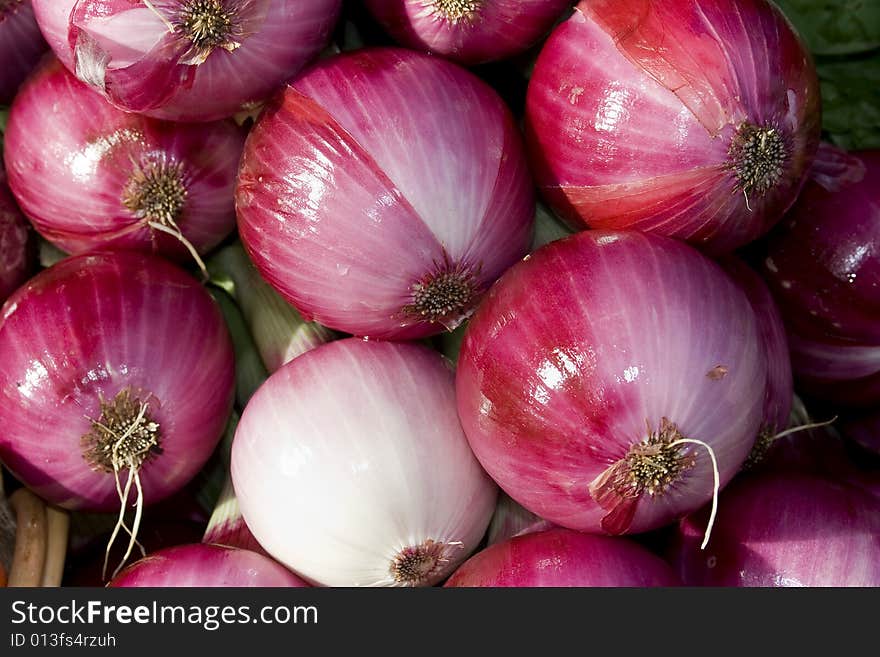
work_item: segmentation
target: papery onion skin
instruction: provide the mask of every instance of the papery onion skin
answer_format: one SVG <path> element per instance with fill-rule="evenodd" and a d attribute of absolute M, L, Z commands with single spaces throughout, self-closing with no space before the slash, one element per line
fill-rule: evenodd
<path fill-rule="evenodd" d="M 0 162 L 0 304 L 20 285 L 25 282 L 36 266 L 36 246 L 35 237 L 29 223 L 16 204 L 6 184 L 6 174 Z"/>
<path fill-rule="evenodd" d="M 849 153 L 850 162 L 829 175 L 827 161 L 836 154 L 833 149 L 824 146 L 820 166 L 789 214 L 768 241 L 762 272 L 778 302 L 788 329 L 796 386 L 812 397 L 846 406 L 870 408 L 880 402 L 880 150 Z"/>
<path fill-rule="evenodd" d="M 107 585 L 112 588 L 124 587 L 309 587 L 307 583 L 268 557 L 243 549 L 207 544 L 190 544 L 164 549 L 151 554 L 132 564 L 121 572 Z"/>
<path fill-rule="evenodd" d="M 524 51 L 544 36 L 565 9 L 573 4 L 573 0 L 487 0 L 442 2 L 419 0 L 366 0 L 365 4 L 373 15 L 399 44 L 415 49 L 426 50 L 466 65 L 474 65 L 509 58 Z"/>
<path fill-rule="evenodd" d="M 42 36 L 35 20 L 30 0 L 13 0 L 0 3 L 0 69 L 0 105 L 8 105 L 12 100 L 19 86 L 39 60 L 48 47 Z"/>
<path fill-rule="evenodd" d="M 587 534 L 561 528 L 555 528 L 513 538 L 487 547 L 463 563 L 443 586 L 448 587 L 660 587 L 679 586 L 680 582 L 667 563 L 647 549 L 628 539 Z"/>
<path fill-rule="evenodd" d="M 416 339 L 454 328 L 469 314 L 484 290 L 509 266 L 529 250 L 534 213 L 534 195 L 518 131 L 509 110 L 490 87 L 462 68 L 437 58 L 401 49 L 364 49 L 324 60 L 283 90 L 265 109 L 247 139 L 236 194 L 239 232 L 245 248 L 263 277 L 306 317 L 336 330 L 373 338 Z M 448 276 L 454 289 L 442 299 L 432 297 L 431 284 Z M 429 290 L 427 300 L 419 296 L 420 287 Z"/>
<path fill-rule="evenodd" d="M 553 524 L 532 513 L 520 505 L 508 495 L 502 492 L 499 496 L 487 533 L 487 544 L 490 545 L 504 541 L 513 537 L 554 528 Z"/>
<path fill-rule="evenodd" d="M 509 270 L 491 290 L 469 324 L 457 364 L 458 414 L 476 456 L 504 491 L 530 511 L 560 526 L 598 533 L 636 533 L 656 528 L 703 505 L 713 494 L 713 473 L 707 449 L 689 444 L 673 454 L 678 473 L 653 497 L 645 489 L 632 499 L 608 477 L 648 439 L 648 429 L 668 447 L 676 431 L 661 432 L 665 418 L 682 437 L 704 441 L 713 448 L 720 471 L 720 485 L 724 486 L 742 465 L 760 428 L 767 368 L 756 317 L 745 295 L 715 263 L 685 244 L 658 236 L 631 232 L 586 231 L 546 245 Z"/>
<path fill-rule="evenodd" d="M 98 511 L 118 510 L 120 502 L 112 474 L 87 462 L 82 438 L 96 428 L 92 421 L 105 422 L 101 401 L 112 403 L 124 391 L 147 405 L 147 419 L 158 424 L 160 454 L 153 451 L 140 468 L 144 504 L 151 504 L 177 491 L 201 469 L 217 444 L 232 406 L 234 386 L 232 345 L 221 315 L 207 291 L 184 271 L 162 259 L 137 253 L 115 252 L 70 257 L 32 278 L 7 300 L 0 317 L 0 422 L 4 428 L 0 440 L 0 459 L 25 484 L 49 502 L 70 509 Z"/>
<path fill-rule="evenodd" d="M 541 50 L 527 93 L 526 131 L 533 171 L 544 197 L 562 217 L 579 227 L 649 231 L 683 239 L 714 255 L 729 252 L 769 231 L 796 198 L 818 146 L 820 131 L 819 82 L 807 49 L 779 10 L 767 0 L 582 0 L 569 20 L 556 28 Z M 748 160 L 734 156 L 757 150 L 767 167 L 734 168 L 731 162 Z M 734 135 L 758 137 L 744 150 Z"/>
<path fill-rule="evenodd" d="M 177 228 L 201 254 L 211 249 L 235 229 L 233 196 L 235 176 L 246 133 L 230 121 L 200 124 L 180 124 L 152 119 L 118 110 L 63 68 L 56 59 L 47 60 L 24 84 L 12 107 L 6 134 L 5 158 L 11 191 L 40 234 L 64 251 L 73 254 L 106 248 L 154 251 L 181 261 L 192 258 L 178 238 L 147 226 L 149 220 Z M 158 180 L 160 176 L 170 176 L 161 190 L 163 197 L 142 191 L 145 179 Z"/>
<path fill-rule="evenodd" d="M 682 520 L 670 553 L 671 563 L 687 586 L 781 587 L 792 586 L 828 587 L 871 587 L 880 585 L 880 500 L 855 487 L 823 478 L 795 473 L 774 473 L 751 475 L 737 480 L 722 493 L 719 503 L 720 511 L 707 549 L 699 548 L 706 517 L 705 510 Z"/>
<path fill-rule="evenodd" d="M 152 0 L 152 10 L 145 3 L 117 0 L 35 0 L 37 17 L 45 36 L 62 61 L 82 79 L 87 81 L 122 109 L 173 121 L 204 121 L 220 119 L 255 106 L 266 99 L 284 81 L 295 74 L 325 46 L 341 11 L 341 0 L 303 0 L 295 3 L 264 0 L 220 0 L 215 6 L 232 20 L 235 30 L 221 43 L 200 50 L 186 34 L 185 20 L 194 3 L 187 0 Z"/>
<path fill-rule="evenodd" d="M 379 586 L 432 585 L 442 580 L 477 547 L 486 530 L 495 504 L 497 488 L 471 453 L 456 414 L 454 382 L 450 364 L 438 353 L 415 344 L 366 341 L 350 338 L 319 346 L 284 365 L 255 393 L 242 415 L 232 447 L 232 477 L 241 511 L 254 536 L 269 554 L 310 582 L 329 586 Z M 428 556 L 422 577 L 411 576 L 420 555 Z M 406 564 L 411 570 L 394 570 L 394 565 Z"/>

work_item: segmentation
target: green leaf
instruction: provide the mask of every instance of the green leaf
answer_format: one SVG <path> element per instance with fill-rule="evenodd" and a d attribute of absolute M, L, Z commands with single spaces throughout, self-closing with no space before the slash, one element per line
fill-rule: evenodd
<path fill-rule="evenodd" d="M 822 94 L 823 128 L 829 138 L 839 146 L 850 150 L 857 149 L 880 148 L 880 55 L 844 61 L 820 62 L 818 66 Z"/>
<path fill-rule="evenodd" d="M 792 22 L 803 37 L 814 55 L 837 55 L 863 52 L 880 47 L 880 2 L 876 0 L 775 0 L 777 4 Z"/>

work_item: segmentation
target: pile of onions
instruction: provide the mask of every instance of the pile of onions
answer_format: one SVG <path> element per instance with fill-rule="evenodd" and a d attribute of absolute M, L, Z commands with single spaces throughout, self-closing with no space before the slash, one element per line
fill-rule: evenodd
<path fill-rule="evenodd" d="M 745 293 L 751 304 L 757 318 L 761 341 L 766 352 L 767 374 L 762 425 L 746 465 L 754 465 L 765 457 L 778 436 L 788 426 L 794 395 L 792 374 L 785 328 L 780 312 L 767 286 L 759 275 L 742 261 L 733 256 L 727 256 L 719 261 L 723 268 Z"/>
<path fill-rule="evenodd" d="M 508 58 L 524 51 L 544 36 L 567 7 L 572 4 L 572 0 L 430 0 L 366 0 L 365 4 L 372 14 L 399 43 L 410 48 L 427 50 L 467 65 L 471 65 Z"/>
<path fill-rule="evenodd" d="M 763 265 L 763 274 L 780 306 L 789 334 L 796 385 L 812 397 L 850 406 L 870 408 L 880 403 L 880 150 L 851 153 L 839 170 L 829 174 L 829 165 L 839 164 L 847 156 L 824 146 L 814 176 L 783 223 L 770 239 Z"/>
<path fill-rule="evenodd" d="M 529 248 L 535 209 L 533 191 L 516 124 L 498 94 L 470 72 L 443 60 L 403 49 L 365 49 L 324 60 L 283 90 L 264 110 L 247 139 L 235 196 L 241 239 L 261 275 L 307 318 L 343 332 L 374 338 L 414 339 L 455 328 L 474 308 L 485 289 Z"/>
<path fill-rule="evenodd" d="M 109 583 L 109 587 L 307 587 L 307 583 L 271 559 L 248 550 L 216 545 L 200 544 L 189 544 L 169 548 L 153 553 L 128 566 Z"/>
<path fill-rule="evenodd" d="M 556 528 L 517 537 L 492 545 L 473 556 L 460 566 L 446 583 L 445 587 L 644 587 L 677 586 L 680 582 L 668 564 L 645 548 L 631 540 L 587 534 L 561 528 Z"/>
<path fill-rule="evenodd" d="M 182 270 L 155 256 L 121 252 L 70 257 L 34 277 L 7 300 L 0 322 L 0 458 L 15 476 L 47 501 L 66 508 L 99 511 L 119 510 L 130 493 L 144 504 L 151 504 L 177 491 L 202 468 L 218 442 L 231 408 L 233 395 L 233 356 L 229 336 L 218 309 L 205 289 Z"/>
<path fill-rule="evenodd" d="M 341 0 L 152 0 L 146 3 L 133 0 L 33 0 L 37 20 L 47 41 L 66 66 L 120 108 L 160 118 L 181 121 L 202 121 L 219 119 L 256 106 L 324 48 L 340 12 Z"/>
<path fill-rule="evenodd" d="M 27 221 L 17 206 L 6 184 L 6 174 L 0 162 L 0 304 L 20 285 L 28 279 L 36 263 L 35 258 L 36 253 L 34 236 Z"/>
<path fill-rule="evenodd" d="M 12 100 L 18 87 L 48 47 L 42 36 L 35 20 L 30 0 L 1 0 L 0 5 L 0 69 L 0 105 L 8 105 Z"/>
<path fill-rule="evenodd" d="M 529 84 L 525 127 L 536 177 L 545 199 L 574 226 L 651 231 L 685 240 L 713 253 L 728 252 L 755 239 L 774 225 L 797 197 L 818 145 L 820 130 L 819 87 L 815 69 L 806 48 L 780 11 L 768 0 L 700 0 L 656 2 L 652 0 L 582 0 L 569 20 L 558 27 L 544 44 Z"/>
<path fill-rule="evenodd" d="M 268 553 L 308 581 L 328 586 L 430 586 L 444 579 L 476 548 L 487 528 L 496 500 L 497 488 L 482 469 L 469 448 L 456 414 L 454 378 L 450 363 L 438 353 L 416 344 L 374 342 L 350 338 L 318 347 L 285 364 L 252 396 L 237 427 L 232 450 L 232 477 L 242 514 L 254 536 Z"/>
<path fill-rule="evenodd" d="M 40 234 L 65 252 L 76 253 L 106 248 L 154 251 L 180 259 L 188 256 L 185 244 L 203 254 L 221 241 L 235 228 L 233 193 L 236 170 L 244 142 L 244 131 L 230 121 L 188 125 L 162 121 L 118 110 L 64 69 L 56 59 L 47 60 L 23 86 L 11 109 L 6 135 L 5 158 L 11 191 Z"/>
<path fill-rule="evenodd" d="M 796 473 L 774 473 L 758 476 L 744 476 L 725 490 L 720 499 L 721 510 L 707 550 L 701 551 L 698 546 L 706 518 L 705 511 L 681 521 L 671 552 L 671 560 L 686 586 L 748 586 L 769 587 L 790 586 L 829 587 L 852 586 L 877 587 L 880 583 L 880 500 L 858 488 L 824 478 Z"/>
<path fill-rule="evenodd" d="M 701 506 L 740 469 L 761 427 L 767 376 L 766 356 L 757 319 L 747 298 L 718 265 L 684 243 L 654 235 L 631 232 L 586 231 L 546 245 L 509 270 L 491 290 L 469 323 L 457 366 L 458 411 L 471 446 L 488 473 L 522 506 L 555 524 L 577 530 L 612 534 L 637 533 L 659 527 Z"/>

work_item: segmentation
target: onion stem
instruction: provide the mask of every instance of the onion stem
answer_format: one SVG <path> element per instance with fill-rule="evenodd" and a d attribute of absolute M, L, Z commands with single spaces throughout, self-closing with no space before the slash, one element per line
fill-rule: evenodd
<path fill-rule="evenodd" d="M 48 537 L 45 563 L 43 569 L 41 583 L 41 587 L 57 587 L 61 585 L 68 543 L 70 517 L 68 512 L 55 506 L 49 505 L 46 508 L 47 530 Z"/>
<path fill-rule="evenodd" d="M 822 422 L 818 422 L 806 424 L 789 428 L 772 436 L 769 441 L 771 443 L 788 435 L 805 430 L 825 427 L 834 423 L 838 418 L 838 416 L 834 416 L 829 420 Z"/>
<path fill-rule="evenodd" d="M 709 520 L 701 546 L 701 550 L 705 549 L 709 541 L 717 512 L 719 491 L 720 491 L 720 476 L 716 458 L 713 450 L 711 446 L 701 440 L 689 438 L 680 438 L 669 444 L 669 448 L 684 443 L 692 443 L 703 447 L 708 451 L 713 466 L 714 484 L 712 502 L 712 507 Z"/>
<path fill-rule="evenodd" d="M 19 488 L 9 498 L 10 506 L 16 515 L 17 527 L 15 547 L 12 564 L 9 575 L 8 587 L 40 587 L 46 557 L 47 541 L 46 503 L 27 488 Z"/>
<path fill-rule="evenodd" d="M 193 245 L 182 233 L 176 224 L 173 229 L 158 222 L 150 221 L 146 224 L 152 228 L 171 235 L 180 241 L 188 250 L 198 266 L 204 281 L 209 280 L 209 274 L 204 262 Z"/>

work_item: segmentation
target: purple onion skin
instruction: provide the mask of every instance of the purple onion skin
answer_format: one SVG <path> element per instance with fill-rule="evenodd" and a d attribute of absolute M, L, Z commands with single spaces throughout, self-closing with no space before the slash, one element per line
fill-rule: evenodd
<path fill-rule="evenodd" d="M 807 49 L 776 6 L 765 0 L 582 0 L 569 20 L 557 27 L 543 46 L 528 88 L 525 126 L 533 172 L 544 197 L 557 213 L 577 228 L 628 229 L 653 232 L 685 240 L 712 254 L 728 253 L 769 231 L 797 197 L 818 146 L 820 131 L 820 103 L 818 79 Z M 773 159 L 773 175 L 748 175 L 745 168 L 735 166 L 742 139 L 735 138 L 746 125 L 773 132 L 765 143 L 775 142 L 780 150 Z"/>
<path fill-rule="evenodd" d="M 366 0 L 365 4 L 369 10 L 398 43 L 410 48 L 428 51 L 466 65 L 474 65 L 509 58 L 524 51 L 545 35 L 566 8 L 573 4 L 573 0 L 479 0 L 473 12 L 460 18 L 453 15 L 446 15 L 434 5 L 423 0 Z"/>
<path fill-rule="evenodd" d="M 134 253 L 117 252 L 69 257 L 32 278 L 5 301 L 0 318 L 0 457 L 13 474 L 47 501 L 66 508 L 96 511 L 118 510 L 120 503 L 112 472 L 97 468 L 86 459 L 83 439 L 103 417 L 102 401 L 113 402 L 124 391 L 148 406 L 147 418 L 158 424 L 160 453 L 152 452 L 139 469 L 146 505 L 177 492 L 202 468 L 219 441 L 232 406 L 234 391 L 234 359 L 230 337 L 220 312 L 205 288 L 182 270 L 161 258 Z"/>
<path fill-rule="evenodd" d="M 459 66 L 435 57 L 396 48 L 374 48 L 340 55 L 322 61 L 288 86 L 264 109 L 245 145 L 236 192 L 239 231 L 244 246 L 263 277 L 303 315 L 333 329 L 363 337 L 387 339 L 417 339 L 455 328 L 473 309 L 481 295 L 501 273 L 529 251 L 534 217 L 534 194 L 518 130 L 509 109 L 489 86 Z M 417 286 L 450 273 L 467 283 L 468 293 L 446 313 L 433 317 L 415 311 Z"/>
<path fill-rule="evenodd" d="M 3 0 L 0 4 L 0 75 L 0 105 L 8 105 L 12 100 L 19 86 L 39 60 L 48 47 L 41 34 L 36 22 L 30 0 Z"/>
<path fill-rule="evenodd" d="M 869 408 L 880 402 L 880 150 L 850 153 L 857 166 L 844 167 L 835 178 L 819 170 L 805 188 L 797 203 L 769 241 L 762 271 L 780 308 L 788 330 L 796 386 L 811 397 L 845 406 Z"/>
<path fill-rule="evenodd" d="M 507 494 L 531 512 L 555 524 L 577 530 L 611 534 L 643 532 L 662 526 L 702 506 L 712 495 L 714 478 L 707 450 L 689 445 L 678 456 L 690 465 L 652 497 L 645 488 L 634 498 L 605 478 L 648 438 L 648 428 L 657 433 L 665 417 L 683 436 L 708 442 L 717 457 L 722 487 L 739 470 L 759 431 L 765 398 L 766 360 L 755 315 L 747 298 L 718 265 L 685 244 L 658 236 L 629 232 L 587 231 L 547 244 L 510 269 L 490 291 L 469 324 L 457 365 L 457 394 L 460 419 L 477 458 Z"/>
<path fill-rule="evenodd" d="M 107 585 L 112 588 L 123 587 L 309 587 L 307 583 L 270 558 L 247 550 L 207 544 L 191 544 L 164 549 L 146 556 L 125 569 Z"/>
<path fill-rule="evenodd" d="M 29 223 L 19 209 L 6 184 L 5 170 L 0 164 L 0 305 L 16 289 L 29 278 L 36 266 L 36 243 Z"/>
<path fill-rule="evenodd" d="M 671 562 L 686 586 L 765 587 L 804 586 L 817 587 L 874 587 L 880 585 L 880 499 L 856 487 L 815 476 L 777 472 L 760 475 L 744 476 L 731 484 L 720 496 L 718 514 L 707 549 L 699 550 L 707 522 L 707 509 L 682 520 L 670 551 Z"/>
<path fill-rule="evenodd" d="M 126 194 L 138 169 L 149 171 L 159 162 L 179 168 L 185 195 L 173 220 L 197 251 L 204 253 L 220 243 L 236 227 L 233 196 L 235 176 L 246 133 L 230 121 L 196 124 L 182 124 L 162 121 L 118 110 L 63 68 L 55 58 L 46 59 L 22 87 L 12 107 L 6 134 L 5 158 L 10 188 L 38 232 L 62 250 L 73 254 L 108 248 L 156 252 L 184 263 L 192 258 L 179 239 L 145 225 L 151 219 L 158 222 L 161 217 L 143 214 Z"/>
<path fill-rule="evenodd" d="M 767 286 L 759 275 L 742 261 L 733 256 L 726 256 L 718 262 L 745 293 L 751 304 L 757 319 L 762 342 L 765 348 L 767 363 L 767 381 L 762 430 L 774 434 L 788 427 L 794 393 L 789 348 L 782 316 Z"/>
<path fill-rule="evenodd" d="M 592 535 L 561 528 L 556 528 L 515 537 L 492 545 L 477 553 L 460 566 L 444 585 L 447 587 L 668 587 L 681 585 L 678 577 L 662 559 L 630 539 Z"/>

